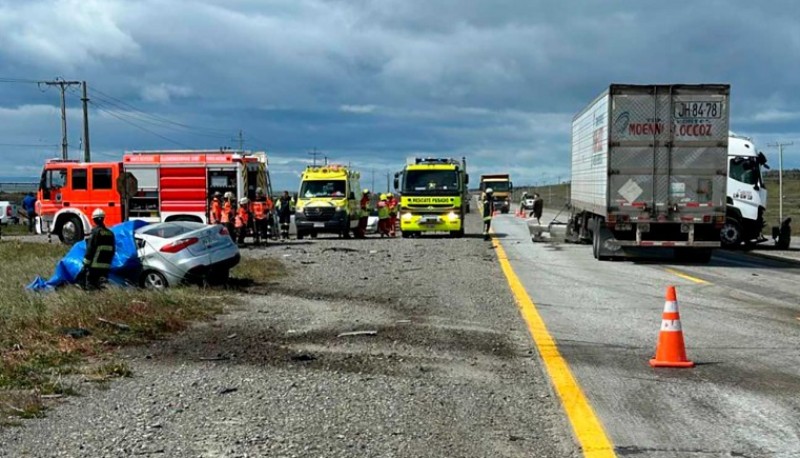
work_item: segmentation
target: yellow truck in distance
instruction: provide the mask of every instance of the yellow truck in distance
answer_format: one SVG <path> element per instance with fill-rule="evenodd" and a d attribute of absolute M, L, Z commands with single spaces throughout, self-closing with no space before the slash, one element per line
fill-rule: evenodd
<path fill-rule="evenodd" d="M 412 158 L 407 163 L 403 170 L 395 175 L 394 186 L 400 193 L 400 226 L 404 239 L 425 232 L 448 232 L 451 237 L 464 237 L 464 217 L 469 211 L 468 176 L 466 172 L 466 161 L 463 157 L 461 161 L 448 158 Z"/>
<path fill-rule="evenodd" d="M 509 212 L 513 187 L 509 174 L 485 174 L 481 175 L 480 188 L 481 192 L 485 192 L 486 189 L 491 188 L 493 192 L 494 207 L 504 214 Z"/>

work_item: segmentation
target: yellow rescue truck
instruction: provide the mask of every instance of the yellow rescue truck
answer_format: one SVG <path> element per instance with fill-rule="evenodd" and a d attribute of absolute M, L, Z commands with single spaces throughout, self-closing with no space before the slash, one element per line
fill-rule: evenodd
<path fill-rule="evenodd" d="M 400 193 L 400 226 L 404 239 L 425 232 L 447 232 L 453 237 L 464 237 L 464 219 L 469 210 L 468 178 L 465 159 L 458 160 L 449 158 L 413 158 L 408 161 L 403 170 L 395 175 L 394 186 Z"/>
<path fill-rule="evenodd" d="M 352 170 L 345 166 L 335 165 L 308 166 L 302 175 L 296 206 L 295 221 L 298 239 L 308 236 L 315 237 L 320 233 L 332 233 L 344 238 L 349 238 L 351 232 L 356 230 L 359 218 L 359 203 L 356 197 L 360 188 L 359 182 L 360 176 L 359 172 Z"/>

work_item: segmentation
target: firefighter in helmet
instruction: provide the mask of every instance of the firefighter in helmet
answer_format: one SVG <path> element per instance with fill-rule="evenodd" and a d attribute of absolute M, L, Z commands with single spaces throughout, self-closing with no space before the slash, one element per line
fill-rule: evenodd
<path fill-rule="evenodd" d="M 234 225 L 234 202 L 233 204 L 234 197 L 232 192 L 229 191 L 224 194 L 222 207 L 220 219 L 220 224 L 224 225 L 228 231 L 231 238 L 235 240 Z"/>
<path fill-rule="evenodd" d="M 490 240 L 489 231 L 491 226 L 491 222 L 494 211 L 493 191 L 491 188 L 487 188 L 485 191 L 482 202 L 483 209 L 482 213 L 484 224 L 483 234 L 484 240 Z"/>
<path fill-rule="evenodd" d="M 219 191 L 215 191 L 212 197 L 209 214 L 209 224 L 220 224 L 221 220 L 222 212 L 222 195 Z"/>
<path fill-rule="evenodd" d="M 115 251 L 115 237 L 112 231 L 105 227 L 105 212 L 98 208 L 93 211 L 92 216 L 92 220 L 95 226 L 86 241 L 86 250 L 83 262 L 83 269 L 81 273 L 83 276 L 83 287 L 86 289 L 99 289 L 107 281 Z"/>
<path fill-rule="evenodd" d="M 365 238 L 367 229 L 369 215 L 371 208 L 371 197 L 369 189 L 364 189 L 362 193 L 362 197 L 360 201 L 359 212 L 359 220 L 356 235 L 357 238 Z"/>
<path fill-rule="evenodd" d="M 253 218 L 254 238 L 258 242 L 262 240 L 268 240 L 267 226 L 269 210 L 266 198 L 262 189 L 260 187 L 256 189 L 255 198 L 251 204 L 251 209 Z"/>
<path fill-rule="evenodd" d="M 239 205 L 236 214 L 234 223 L 237 235 L 237 244 L 244 244 L 251 218 L 250 219 L 249 205 L 250 203 L 248 197 L 244 197 L 239 200 Z"/>

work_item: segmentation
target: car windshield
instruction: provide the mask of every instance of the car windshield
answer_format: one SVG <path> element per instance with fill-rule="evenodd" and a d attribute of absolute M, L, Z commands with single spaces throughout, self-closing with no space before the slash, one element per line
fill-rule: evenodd
<path fill-rule="evenodd" d="M 459 187 L 459 175 L 457 171 L 451 170 L 432 170 L 428 171 L 406 171 L 404 192 L 429 193 L 439 194 L 440 193 L 450 191 L 450 193 L 458 191 Z"/>
<path fill-rule="evenodd" d="M 346 187 L 346 180 L 307 180 L 302 183 L 299 196 L 301 198 L 328 197 L 345 197 Z"/>
<path fill-rule="evenodd" d="M 733 157 L 730 161 L 729 177 L 734 180 L 748 184 L 755 185 L 760 182 L 760 169 L 756 158 L 750 157 Z"/>

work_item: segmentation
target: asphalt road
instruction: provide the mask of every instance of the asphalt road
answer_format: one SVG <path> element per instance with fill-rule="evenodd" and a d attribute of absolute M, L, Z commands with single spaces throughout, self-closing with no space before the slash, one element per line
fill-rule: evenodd
<path fill-rule="evenodd" d="M 643 262 L 600 262 L 593 259 L 590 245 L 532 243 L 524 219 L 505 214 L 494 219 L 493 227 L 512 265 L 604 427 L 619 456 L 673 457 L 724 456 L 768 457 L 800 457 L 800 267 L 735 252 L 718 252 L 709 265 L 675 264 L 670 260 Z M 694 369 L 652 369 L 647 363 L 654 353 L 668 284 L 676 286 L 688 356 L 698 364 Z"/>

